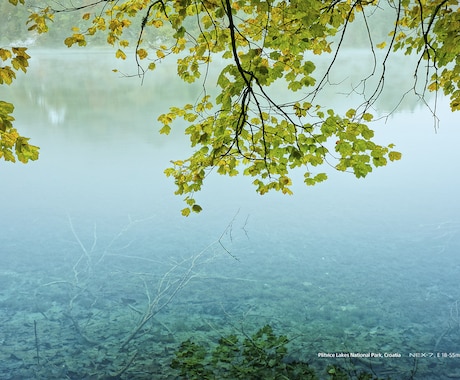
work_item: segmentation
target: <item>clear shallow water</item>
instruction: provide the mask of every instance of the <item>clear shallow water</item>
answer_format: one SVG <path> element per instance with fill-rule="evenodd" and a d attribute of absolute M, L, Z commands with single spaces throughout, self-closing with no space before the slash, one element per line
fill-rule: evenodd
<path fill-rule="evenodd" d="M 404 155 L 403 161 L 377 171 L 363 181 L 335 172 L 327 183 L 313 188 L 303 188 L 300 174 L 294 197 L 271 194 L 261 197 L 254 193 L 249 179 L 212 177 L 198 199 L 205 212 L 186 219 L 180 216 L 181 200 L 173 195 L 174 187 L 161 173 L 171 160 L 185 157 L 188 148 L 179 131 L 168 138 L 157 134 L 156 117 L 170 105 L 193 101 L 201 87 L 184 90 L 168 66 L 149 76 L 142 87 L 136 79 L 121 78 L 110 70 L 121 65 L 103 53 L 84 55 L 36 51 L 30 72 L 10 88 L 1 88 L 1 98 L 15 103 L 17 127 L 41 147 L 40 161 L 26 165 L 1 164 L 0 172 L 3 200 L 0 227 L 0 378 L 99 378 L 119 372 L 137 352 L 134 361 L 122 376 L 126 378 L 174 378 L 168 365 L 179 343 L 191 336 L 203 343 L 242 329 L 253 332 L 269 322 L 277 333 L 295 337 L 291 344 L 292 357 L 310 362 L 322 374 L 329 363 L 369 369 L 370 363 L 378 375 L 407 379 L 415 363 L 409 353 L 454 353 L 460 351 L 458 301 L 460 226 L 458 199 L 458 115 L 448 113 L 443 101 L 440 106 L 441 128 L 435 135 L 428 110 L 410 104 L 376 129 L 384 141 L 395 142 Z M 417 358 L 417 379 L 460 377 L 459 358 Z M 353 361 L 341 358 L 318 358 L 318 352 L 370 352 L 399 352 L 403 358 Z M 122 349 L 123 344 L 134 331 L 151 304 L 156 313 Z M 176 294 L 178 279 L 187 280 Z M 36 351 L 35 328 L 38 340 L 39 358 Z"/>

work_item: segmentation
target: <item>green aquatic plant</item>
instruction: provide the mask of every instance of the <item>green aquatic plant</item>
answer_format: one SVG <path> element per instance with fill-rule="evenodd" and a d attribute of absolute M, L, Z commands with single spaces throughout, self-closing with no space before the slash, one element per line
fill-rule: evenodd
<path fill-rule="evenodd" d="M 316 372 L 308 363 L 289 359 L 287 346 L 289 339 L 283 335 L 276 335 L 270 325 L 266 325 L 251 336 L 245 334 L 243 339 L 234 334 L 226 336 L 220 338 L 217 345 L 209 349 L 204 345 L 196 343 L 189 339 L 182 342 L 171 363 L 171 367 L 179 372 L 180 378 L 192 380 L 231 379 L 258 380 L 262 379 L 271 380 L 316 380 L 322 378 L 332 380 L 377 380 L 381 379 L 375 374 L 364 371 L 348 370 L 336 365 L 330 365 L 322 372 L 323 376 L 317 376 Z"/>
<path fill-rule="evenodd" d="M 181 344 L 179 350 L 175 353 L 176 356 L 171 363 L 171 367 L 180 371 L 180 375 L 192 380 L 195 379 L 200 379 L 213 378 L 213 373 L 209 359 L 207 356 L 207 350 L 202 346 L 188 339 Z"/>
<path fill-rule="evenodd" d="M 242 341 L 237 335 L 231 335 L 220 338 L 217 346 L 208 351 L 204 346 L 193 342 L 189 339 L 181 344 L 171 364 L 172 368 L 177 369 L 182 377 L 189 379 L 262 379 L 297 379 L 312 380 L 317 379 L 314 371 L 307 363 L 298 361 L 287 361 L 288 350 L 286 346 L 289 340 L 285 335 L 275 335 L 271 326 L 266 325 L 251 336 L 246 335 Z"/>
<path fill-rule="evenodd" d="M 328 376 L 327 380 L 348 380 L 352 379 L 357 380 L 383 380 L 383 378 L 378 377 L 375 375 L 368 372 L 358 372 L 346 370 L 338 365 L 333 365 L 328 366 L 326 371 Z M 390 380 L 390 377 L 385 379 Z"/>

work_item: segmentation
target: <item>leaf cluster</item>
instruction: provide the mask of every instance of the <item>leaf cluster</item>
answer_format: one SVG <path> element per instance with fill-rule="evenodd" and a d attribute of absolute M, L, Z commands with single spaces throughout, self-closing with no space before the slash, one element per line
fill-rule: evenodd
<path fill-rule="evenodd" d="M 396 21 L 396 42 L 394 49 L 403 51 L 407 55 L 415 53 L 419 55 L 416 74 L 418 74 L 418 69 L 422 67 L 422 78 L 424 78 L 426 88 L 431 91 L 437 91 L 442 90 L 451 100 L 450 104 L 452 111 L 460 111 L 460 10 L 458 0 L 431 0 L 412 2 L 405 0 L 402 3 L 402 14 Z"/>
<path fill-rule="evenodd" d="M 175 119 L 181 118 L 189 125 L 186 131 L 195 150 L 191 156 L 185 159 L 173 161 L 173 165 L 164 172 L 173 178 L 177 187 L 176 194 L 185 195 L 186 208 L 182 210 L 183 215 L 189 215 L 191 211 L 200 211 L 201 207 L 195 203 L 194 194 L 201 189 L 207 175 L 214 170 L 223 175 L 235 176 L 241 173 L 253 177 L 257 193 L 264 194 L 273 190 L 292 195 L 290 173 L 293 168 L 304 168 L 305 183 L 311 186 L 328 178 L 325 172 L 313 173 L 312 168 L 327 165 L 342 171 L 351 171 L 358 177 L 364 177 L 375 168 L 401 157 L 400 153 L 391 151 L 392 146 L 380 146 L 372 141 L 373 133 L 362 121 L 369 122 L 373 116 L 364 109 L 342 118 L 332 110 L 324 111 L 320 105 L 314 105 L 310 102 L 279 102 L 269 88 L 276 82 L 284 81 L 291 93 L 317 85 L 313 74 L 316 68 L 312 60 L 307 59 L 306 52 L 319 54 L 331 52 L 330 37 L 336 34 L 344 23 L 353 21 L 357 8 L 347 2 L 324 3 L 311 0 L 308 5 L 298 2 L 225 1 L 221 3 L 200 2 L 196 3 L 174 2 L 174 14 L 166 8 L 167 20 L 174 19 L 173 27 L 178 27 L 177 34 L 182 36 L 186 16 L 195 16 L 200 27 L 199 35 L 188 40 L 189 54 L 178 59 L 178 73 L 185 82 L 193 82 L 201 76 L 201 66 L 208 64 L 217 53 L 232 61 L 222 69 L 217 81 L 219 93 L 214 99 L 207 95 L 194 105 L 188 104 L 181 108 L 173 107 L 158 119 L 162 125 L 160 132 L 168 134 Z M 337 145 L 334 153 L 333 145 L 336 140 Z"/>
<path fill-rule="evenodd" d="M 38 159 L 38 147 L 28 143 L 29 139 L 20 135 L 13 125 L 14 118 L 12 115 L 14 108 L 13 104 L 0 99 L 0 159 L 13 162 L 17 159 L 25 164 L 30 160 L 34 160 Z M 16 72 L 20 70 L 24 72 L 27 71 L 29 56 L 26 51 L 28 49 L 21 47 L 13 47 L 10 49 L 0 48 L 0 85 L 10 85 L 16 77 Z M 17 1 L 10 0 L 11 3 L 16 5 Z"/>

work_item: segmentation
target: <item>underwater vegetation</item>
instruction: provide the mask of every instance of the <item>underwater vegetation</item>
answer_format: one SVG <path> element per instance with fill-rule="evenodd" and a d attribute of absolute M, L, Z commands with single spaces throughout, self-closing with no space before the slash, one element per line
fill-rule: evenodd
<path fill-rule="evenodd" d="M 266 325 L 250 336 L 243 332 L 244 338 L 240 339 L 237 335 L 233 334 L 220 338 L 217 345 L 210 349 L 201 344 L 197 344 L 190 339 L 184 341 L 176 352 L 171 364 L 172 368 L 177 370 L 182 378 L 192 380 L 213 379 L 276 380 L 316 380 L 320 379 L 341 380 L 351 379 L 366 380 L 378 380 L 382 379 L 374 373 L 352 369 L 347 369 L 334 365 L 329 365 L 322 374 L 318 374 L 307 362 L 289 359 L 287 344 L 289 340 L 285 335 L 276 335 L 270 325 Z"/>
<path fill-rule="evenodd" d="M 211 243 L 193 241 L 190 251 L 184 250 L 185 244 L 171 244 L 172 236 L 162 235 L 162 242 L 147 240 L 152 235 L 150 225 L 131 220 L 120 229 L 113 225 L 114 234 L 91 226 L 82 228 L 69 218 L 67 227 L 63 222 L 64 239 L 57 239 L 45 247 L 49 261 L 40 260 L 12 242 L 6 245 L 12 254 L 22 252 L 0 269 L 0 380 L 35 379 L 59 380 L 140 379 L 176 380 L 181 379 L 296 379 L 423 380 L 460 378 L 459 354 L 454 355 L 460 341 L 460 309 L 457 283 L 430 281 L 439 258 L 432 255 L 417 256 L 428 272 L 411 283 L 407 281 L 411 268 L 408 257 L 386 262 L 386 276 L 378 276 L 382 272 L 373 256 L 365 266 L 366 255 L 359 256 L 359 267 L 351 257 L 336 255 L 290 257 L 289 253 L 300 246 L 280 248 L 277 256 L 250 256 L 245 235 L 240 244 L 235 227 L 231 238 L 231 228 Z M 403 357 L 351 357 L 346 353 L 371 351 L 382 354 L 399 352 Z M 443 273 L 454 279 L 455 266 L 443 266 Z M 370 245 L 361 239 L 362 251 L 367 252 Z M 394 251 L 388 250 L 386 257 L 399 254 L 399 246 Z M 322 244 L 323 251 L 335 248 Z M 172 256 L 180 248 L 183 255 Z M 430 352 L 435 354 L 432 359 L 424 355 Z M 261 240 L 259 248 L 268 249 Z M 237 253 L 237 261 L 230 253 Z"/>

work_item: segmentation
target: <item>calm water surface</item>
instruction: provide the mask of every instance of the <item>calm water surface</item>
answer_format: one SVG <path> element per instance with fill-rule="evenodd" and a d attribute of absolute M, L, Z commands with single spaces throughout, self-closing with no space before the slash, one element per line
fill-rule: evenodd
<path fill-rule="evenodd" d="M 197 199 L 205 211 L 185 219 L 180 215 L 182 200 L 174 195 L 174 184 L 162 174 L 170 160 L 186 157 L 190 149 L 179 124 L 171 136 L 159 136 L 156 118 L 170 106 L 194 101 L 201 91 L 200 85 L 186 87 L 175 78 L 175 69 L 164 65 L 147 77 L 142 87 L 136 78 L 123 78 L 111 68 L 127 73 L 135 72 L 132 63 L 115 62 L 105 51 L 88 54 L 36 50 L 29 74 L 20 77 L 11 88 L 1 87 L 0 97 L 15 104 L 16 127 L 41 147 L 40 160 L 27 165 L 2 163 L 0 169 L 2 192 L 0 238 L 0 378 L 92 379 L 116 375 L 136 353 L 133 363 L 120 378 L 176 378 L 168 365 L 180 343 L 192 335 L 199 342 L 215 341 L 219 336 L 244 330 L 252 332 L 269 322 L 277 333 L 295 337 L 290 346 L 293 358 L 310 362 L 324 379 L 326 365 L 337 364 L 349 369 L 374 370 L 378 375 L 410 379 L 412 369 L 417 368 L 416 379 L 460 377 L 460 358 L 442 357 L 460 352 L 459 277 L 460 222 L 458 201 L 460 149 L 459 115 L 449 113 L 447 100 L 439 99 L 438 112 L 442 124 L 435 134 L 430 111 L 408 96 L 398 113 L 374 125 L 380 143 L 395 143 L 404 156 L 403 160 L 378 170 L 363 181 L 342 173 L 331 173 L 329 181 L 310 189 L 302 186 L 302 173 L 294 173 L 294 197 L 271 194 L 262 197 L 254 193 L 250 179 L 212 176 Z M 320 358 L 318 352 L 398 353 L 402 357 L 359 360 Z M 391 110 L 403 84 L 400 70 L 392 76 L 397 81 L 384 96 L 380 109 Z M 352 100 L 333 87 L 329 91 L 338 108 L 347 109 Z M 344 59 L 355 73 L 357 61 Z M 153 316 L 136 331 L 144 315 Z"/>

